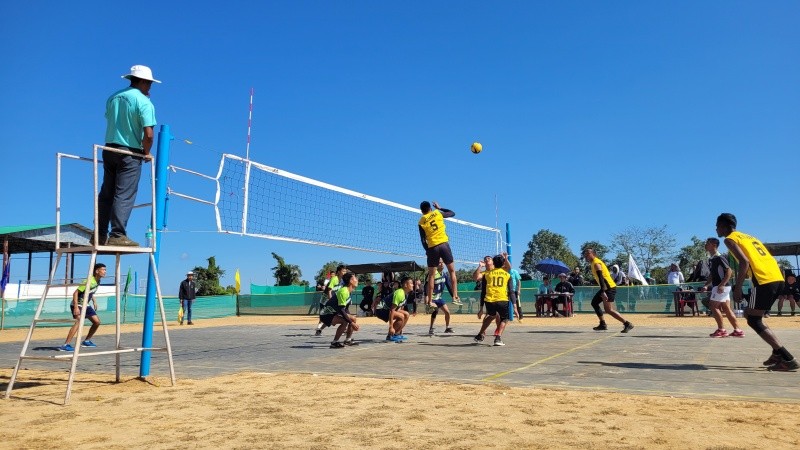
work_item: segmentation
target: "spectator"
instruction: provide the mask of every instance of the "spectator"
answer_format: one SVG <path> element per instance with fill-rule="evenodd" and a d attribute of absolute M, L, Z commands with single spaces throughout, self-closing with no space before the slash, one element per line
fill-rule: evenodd
<path fill-rule="evenodd" d="M 193 325 L 192 318 L 192 305 L 196 297 L 196 293 L 195 284 L 193 280 L 193 272 L 189 271 L 186 275 L 186 279 L 181 282 L 179 289 L 179 299 L 184 310 L 184 315 L 178 324 L 183 325 L 183 317 L 185 317 L 188 325 Z"/>
<path fill-rule="evenodd" d="M 670 266 L 669 272 L 667 274 L 667 284 L 678 285 L 683 284 L 685 281 L 684 277 L 678 265 L 673 262 Z"/>
<path fill-rule="evenodd" d="M 618 286 L 623 285 L 628 285 L 628 281 L 626 275 L 622 272 L 617 264 L 612 264 L 610 272 L 613 280 Z"/>
<path fill-rule="evenodd" d="M 693 270 L 687 282 L 706 282 L 710 274 L 709 264 L 708 260 L 703 259 L 698 261 Z"/>
<path fill-rule="evenodd" d="M 372 304 L 375 292 L 375 290 L 372 285 L 372 282 L 368 280 L 365 286 L 361 292 L 362 296 L 362 300 L 359 306 L 366 316 L 372 316 Z"/>
<path fill-rule="evenodd" d="M 556 285 L 554 289 L 556 293 L 570 293 L 574 294 L 575 290 L 573 286 L 567 279 L 567 273 L 562 273 L 558 275 L 560 282 Z M 553 302 L 553 316 L 558 318 L 558 304 L 560 303 L 565 306 L 563 307 L 564 312 L 563 315 L 568 317 L 566 305 L 569 300 L 565 294 L 564 296 L 558 296 Z"/>
<path fill-rule="evenodd" d="M 539 288 L 539 294 L 549 294 L 553 293 L 553 289 L 551 284 L 549 275 L 545 275 Z M 545 316 L 549 316 L 552 315 L 552 302 L 545 302 L 548 310 L 544 311 Z"/>
<path fill-rule="evenodd" d="M 791 310 L 791 316 L 795 316 L 796 302 L 795 292 L 798 292 L 798 285 L 796 277 L 790 272 L 786 274 L 786 280 L 778 298 L 778 316 L 781 316 L 784 303 L 787 299 L 789 301 Z"/>
<path fill-rule="evenodd" d="M 579 267 L 575 267 L 571 273 L 570 274 L 567 281 L 573 286 L 580 286 L 584 285 L 584 281 L 581 275 Z"/>

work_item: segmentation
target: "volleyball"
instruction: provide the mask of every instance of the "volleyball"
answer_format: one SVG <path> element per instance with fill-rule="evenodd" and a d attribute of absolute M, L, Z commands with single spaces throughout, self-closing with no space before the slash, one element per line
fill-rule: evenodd
<path fill-rule="evenodd" d="M 473 142 L 470 149 L 473 154 L 477 154 L 481 152 L 482 150 L 482 144 L 478 142 Z"/>

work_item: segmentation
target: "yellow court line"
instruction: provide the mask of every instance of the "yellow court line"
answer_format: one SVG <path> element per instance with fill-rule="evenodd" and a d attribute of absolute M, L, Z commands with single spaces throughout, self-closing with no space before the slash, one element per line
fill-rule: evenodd
<path fill-rule="evenodd" d="M 482 379 L 481 381 L 493 381 L 509 374 L 527 369 L 548 361 L 555 358 L 559 357 L 606 340 L 617 336 L 616 334 L 597 339 L 588 343 L 583 344 L 554 355 L 549 356 L 531 363 L 525 366 L 491 375 Z"/>

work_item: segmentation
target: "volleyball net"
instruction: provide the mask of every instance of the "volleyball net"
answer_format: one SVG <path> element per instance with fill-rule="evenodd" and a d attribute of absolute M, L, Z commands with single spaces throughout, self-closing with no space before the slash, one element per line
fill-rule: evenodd
<path fill-rule="evenodd" d="M 421 245 L 417 225 L 421 214 L 419 209 L 364 194 L 251 161 L 232 154 L 223 154 L 216 179 L 217 191 L 214 203 L 218 232 L 278 240 L 419 258 L 424 258 L 424 250 Z M 449 217 L 446 221 L 447 233 L 455 260 L 462 263 L 474 263 L 485 255 L 499 253 L 502 245 L 501 233 L 498 229 Z"/>

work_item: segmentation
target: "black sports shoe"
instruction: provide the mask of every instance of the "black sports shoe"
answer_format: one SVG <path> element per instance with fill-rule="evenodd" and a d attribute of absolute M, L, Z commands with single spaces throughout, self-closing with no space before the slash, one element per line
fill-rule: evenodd
<path fill-rule="evenodd" d="M 444 333 L 446 333 L 450 334 L 454 333 L 453 329 L 449 327 L 445 329 Z"/>
<path fill-rule="evenodd" d="M 346 340 L 345 342 L 344 340 L 344 345 L 347 346 L 358 346 L 359 344 L 359 343 L 352 340 Z"/>
<path fill-rule="evenodd" d="M 344 348 L 345 346 L 346 345 L 342 343 L 337 341 L 331 342 L 330 347 L 331 348 Z"/>
<path fill-rule="evenodd" d="M 484 335 L 480 334 L 479 334 L 474 337 L 474 342 L 478 343 L 482 343 L 484 340 Z"/>
<path fill-rule="evenodd" d="M 431 336 L 435 335 L 434 328 L 430 328 L 428 334 L 430 336 Z"/>
<path fill-rule="evenodd" d="M 634 326 L 631 322 L 627 321 L 624 323 L 624 327 L 622 331 L 620 332 L 624 333 L 627 333 L 634 328 Z"/>
<path fill-rule="evenodd" d="M 791 371 L 797 371 L 800 367 L 800 363 L 795 359 L 788 361 L 781 359 L 779 362 L 767 368 L 770 371 L 780 371 L 784 372 Z"/>
<path fill-rule="evenodd" d="M 505 345 L 502 340 L 501 336 L 495 336 L 494 345 L 495 346 L 503 346 Z"/>
<path fill-rule="evenodd" d="M 322 330 L 321 329 L 317 329 L 315 332 L 315 336 L 321 336 L 322 332 Z"/>
<path fill-rule="evenodd" d="M 606 324 L 604 323 L 601 324 L 595 327 L 593 327 L 593 330 L 598 331 L 604 331 L 608 329 Z"/>
<path fill-rule="evenodd" d="M 773 353 L 769 358 L 762 363 L 765 366 L 770 366 L 774 365 L 778 363 L 782 360 L 781 356 Z"/>

